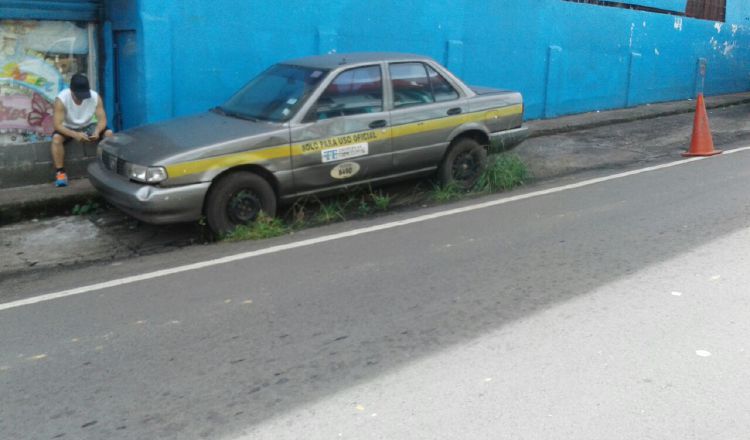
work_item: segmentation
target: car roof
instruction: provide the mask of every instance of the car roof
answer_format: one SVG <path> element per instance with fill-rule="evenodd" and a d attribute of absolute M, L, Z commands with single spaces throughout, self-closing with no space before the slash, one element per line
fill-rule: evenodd
<path fill-rule="evenodd" d="M 293 65 L 323 69 L 333 69 L 343 65 L 373 62 L 391 61 L 431 61 L 432 59 L 424 56 L 404 53 L 392 52 L 356 52 L 354 53 L 338 53 L 316 56 L 312 56 L 285 61 L 281 64 Z"/>

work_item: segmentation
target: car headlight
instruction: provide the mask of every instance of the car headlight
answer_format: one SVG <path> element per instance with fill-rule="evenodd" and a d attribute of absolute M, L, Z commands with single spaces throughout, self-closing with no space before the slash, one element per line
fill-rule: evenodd
<path fill-rule="evenodd" d="M 125 163 L 125 173 L 128 178 L 145 183 L 158 183 L 167 179 L 167 173 L 164 167 L 148 167 L 130 163 Z"/>

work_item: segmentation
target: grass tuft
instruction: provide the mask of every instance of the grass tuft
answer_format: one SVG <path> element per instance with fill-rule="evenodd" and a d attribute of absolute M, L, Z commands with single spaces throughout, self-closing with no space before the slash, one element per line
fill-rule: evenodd
<path fill-rule="evenodd" d="M 364 198 L 360 200 L 360 201 L 356 208 L 357 212 L 360 216 L 366 216 L 372 213 L 372 208 L 368 202 Z"/>
<path fill-rule="evenodd" d="M 333 200 L 327 203 L 321 203 L 316 215 L 315 216 L 315 223 L 320 224 L 326 224 L 341 220 L 346 220 L 344 207 L 342 207 L 338 200 Z"/>
<path fill-rule="evenodd" d="M 474 190 L 476 191 L 493 192 L 507 190 L 523 184 L 530 177 L 528 169 L 519 157 L 514 154 L 501 154 L 491 158 L 485 170 L 476 183 Z"/>
<path fill-rule="evenodd" d="M 232 242 L 251 240 L 258 240 L 276 237 L 288 233 L 289 229 L 282 220 L 276 218 L 272 218 L 261 212 L 255 221 L 248 225 L 242 225 L 238 226 L 232 231 L 224 236 L 222 240 Z"/>
<path fill-rule="evenodd" d="M 391 203 L 391 195 L 385 194 L 381 191 L 376 192 L 371 192 L 370 196 L 376 209 L 379 211 L 387 211 Z"/>
<path fill-rule="evenodd" d="M 442 203 L 455 200 L 461 197 L 465 193 L 458 185 L 454 184 L 450 184 L 444 186 L 437 184 L 433 188 L 429 195 L 430 198 L 437 202 Z"/>
<path fill-rule="evenodd" d="M 101 207 L 98 202 L 89 199 L 86 203 L 82 204 L 77 204 L 73 207 L 72 212 L 73 215 L 85 215 L 94 213 L 100 210 Z"/>

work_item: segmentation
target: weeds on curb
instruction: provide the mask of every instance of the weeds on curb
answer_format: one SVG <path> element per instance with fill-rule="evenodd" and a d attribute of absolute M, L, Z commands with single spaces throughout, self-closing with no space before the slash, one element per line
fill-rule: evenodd
<path fill-rule="evenodd" d="M 358 208 L 363 200 L 362 195 L 360 190 L 355 189 L 354 192 L 349 193 L 345 196 L 334 197 L 334 200 L 342 200 L 340 204 L 341 210 L 350 210 L 354 208 Z"/>
<path fill-rule="evenodd" d="M 318 211 L 315 217 L 315 223 L 321 224 L 325 224 L 340 220 L 345 220 L 346 218 L 344 214 L 344 208 L 338 200 L 333 200 L 327 203 L 321 203 Z"/>
<path fill-rule="evenodd" d="M 368 215 L 372 212 L 372 208 L 368 202 L 363 198 L 362 198 L 357 206 L 357 212 L 360 216 L 364 216 Z"/>
<path fill-rule="evenodd" d="M 309 198 L 303 198 L 296 201 L 287 211 L 284 216 L 287 220 L 287 222 L 292 230 L 303 229 L 307 224 L 309 215 L 308 211 Z"/>
<path fill-rule="evenodd" d="M 433 190 L 429 193 L 429 197 L 436 202 L 443 203 L 455 200 L 459 198 L 464 192 L 455 184 L 450 184 L 444 186 L 437 184 L 433 188 Z"/>
<path fill-rule="evenodd" d="M 88 200 L 85 204 L 76 204 L 71 211 L 73 215 L 84 215 L 91 214 L 99 210 L 101 207 L 98 202 L 92 200 Z"/>
<path fill-rule="evenodd" d="M 376 193 L 371 191 L 370 196 L 376 209 L 380 211 L 387 211 L 391 203 L 391 196 L 380 191 Z"/>
<path fill-rule="evenodd" d="M 290 231 L 289 229 L 281 219 L 276 218 L 272 218 L 261 212 L 253 223 L 246 225 L 240 225 L 222 238 L 225 241 L 234 242 L 248 240 L 255 240 L 271 238 L 283 235 Z"/>
<path fill-rule="evenodd" d="M 529 177 L 528 168 L 516 154 L 501 154 L 490 158 L 489 162 L 486 169 L 479 178 L 474 188 L 475 191 L 492 192 L 511 189 L 524 183 Z"/>
<path fill-rule="evenodd" d="M 261 213 L 257 220 L 250 225 L 237 227 L 235 230 L 223 237 L 224 241 L 258 240 L 275 237 L 308 227 L 342 221 L 358 216 L 364 217 L 375 212 L 384 212 L 392 208 L 394 197 L 380 189 L 375 191 L 366 187 L 354 188 L 347 193 L 321 200 L 314 196 L 298 200 L 278 218 L 271 218 Z M 464 197 L 467 193 L 492 192 L 507 190 L 522 184 L 530 177 L 526 166 L 516 154 L 501 154 L 490 158 L 488 165 L 471 191 L 465 191 L 456 185 L 439 186 L 435 185 L 432 190 L 426 191 L 419 188 L 420 182 L 413 189 L 413 204 L 423 203 L 429 200 L 439 203 L 449 202 Z"/>

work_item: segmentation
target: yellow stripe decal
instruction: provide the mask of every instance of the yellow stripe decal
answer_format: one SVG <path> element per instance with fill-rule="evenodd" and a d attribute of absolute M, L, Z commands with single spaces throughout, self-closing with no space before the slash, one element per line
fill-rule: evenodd
<path fill-rule="evenodd" d="M 167 166 L 166 168 L 169 178 L 179 177 L 192 174 L 202 173 L 214 169 L 224 169 L 236 166 L 257 163 L 279 158 L 289 157 L 289 145 L 283 145 L 264 149 L 208 158 L 190 162 L 186 162 Z"/>
<path fill-rule="evenodd" d="M 168 176 L 172 178 L 201 173 L 215 169 L 226 169 L 236 166 L 266 162 L 273 159 L 317 153 L 328 148 L 332 148 L 365 142 L 379 141 L 422 133 L 447 128 L 471 122 L 477 122 L 495 118 L 520 114 L 524 107 L 520 104 L 499 109 L 492 109 L 466 114 L 405 124 L 392 127 L 390 131 L 373 130 L 292 144 L 291 147 L 286 145 L 214 157 L 166 166 Z"/>

